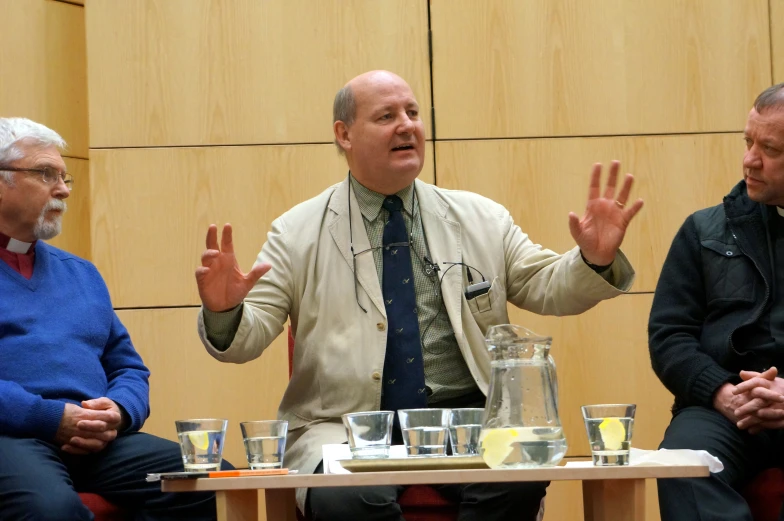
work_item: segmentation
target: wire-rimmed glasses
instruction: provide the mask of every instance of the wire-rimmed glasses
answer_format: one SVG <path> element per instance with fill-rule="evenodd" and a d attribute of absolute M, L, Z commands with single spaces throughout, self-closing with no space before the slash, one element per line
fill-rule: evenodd
<path fill-rule="evenodd" d="M 356 302 L 363 312 L 367 313 L 367 309 L 359 302 L 358 293 L 357 257 L 365 253 L 384 248 L 388 249 L 392 247 L 410 247 L 410 242 L 406 241 L 407 242 L 397 242 L 375 247 L 368 248 L 359 252 L 354 253 L 353 243 L 350 244 L 350 249 L 352 254 L 353 266 L 353 270 Z"/>
<path fill-rule="evenodd" d="M 73 190 L 74 178 L 69 172 L 63 172 L 51 167 L 46 167 L 37 169 L 33 168 L 23 168 L 0 166 L 0 171 L 8 171 L 28 173 L 37 173 L 41 175 L 42 179 L 45 184 L 55 184 L 61 179 L 69 190 Z"/>

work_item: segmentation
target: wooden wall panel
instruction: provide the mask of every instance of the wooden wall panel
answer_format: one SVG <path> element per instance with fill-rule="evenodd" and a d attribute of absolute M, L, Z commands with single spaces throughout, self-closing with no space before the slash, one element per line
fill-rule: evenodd
<path fill-rule="evenodd" d="M 480 0 L 432 0 L 431 9 L 433 48 L 433 81 L 438 139 L 455 138 L 628 134 L 743 130 L 743 120 L 754 97 L 770 83 L 770 50 L 767 0 L 668 0 L 629 2 L 622 0 L 502 0 L 487 2 Z"/>
<path fill-rule="evenodd" d="M 772 41 L 772 60 L 773 78 L 772 83 L 779 83 L 784 82 L 784 0 L 770 0 L 770 29 Z"/>
<path fill-rule="evenodd" d="M 260 2 L 256 0 L 125 0 L 121 2 L 89 2 L 86 7 L 90 65 L 91 147 L 332 142 L 331 109 L 334 95 L 351 77 L 371 69 L 390 69 L 407 79 L 420 100 L 423 116 L 429 120 L 430 97 L 426 1 L 414 0 L 345 1 L 275 0 Z"/>
<path fill-rule="evenodd" d="M 135 347 L 151 372 L 150 384 L 151 414 L 143 431 L 177 441 L 174 420 L 198 417 L 216 417 L 229 419 L 224 456 L 237 467 L 247 467 L 239 423 L 243 421 L 276 418 L 277 408 L 288 381 L 288 362 L 285 335 L 280 335 L 259 359 L 240 365 L 221 363 L 207 354 L 198 337 L 196 326 L 198 308 L 118 311 L 118 316 L 128 329 Z"/>
<path fill-rule="evenodd" d="M 489 197 L 506 206 L 522 229 L 536 242 L 556 251 L 566 251 L 575 245 L 568 228 L 568 211 L 574 211 L 580 215 L 584 211 L 592 162 L 601 161 L 608 165 L 611 159 L 622 160 L 622 171 L 635 173 L 633 196 L 645 199 L 645 206 L 629 228 L 622 248 L 638 271 L 633 291 L 653 291 L 672 239 L 685 218 L 695 210 L 721 203 L 723 197 L 742 177 L 741 163 L 744 145 L 740 134 L 733 134 L 570 139 L 509 140 L 436 142 L 438 185 L 450 188 L 470 190 Z"/>
<path fill-rule="evenodd" d="M 264 241 L 272 221 L 290 208 L 345 178 L 347 169 L 344 159 L 337 154 L 334 145 L 304 145 L 296 146 L 220 147 L 104 150 L 92 151 L 92 234 L 93 260 L 106 279 L 116 307 L 193 305 L 200 303 L 193 272 L 199 264 L 208 224 L 233 223 L 237 256 L 244 270 L 250 269 Z M 432 146 L 427 144 L 428 155 L 422 179 L 432 183 Z"/>
<path fill-rule="evenodd" d="M 671 418 L 672 395 L 662 385 L 651 368 L 647 338 L 647 323 L 653 296 L 649 294 L 623 295 L 602 303 L 584 314 L 572 317 L 542 317 L 510 306 L 510 321 L 528 328 L 537 333 L 553 337 L 552 354 L 556 362 L 560 395 L 559 415 L 565 430 L 568 446 L 567 456 L 590 456 L 590 450 L 580 409 L 581 405 L 605 403 L 636 403 L 637 407 L 632 445 L 641 449 L 656 449 Z"/>
<path fill-rule="evenodd" d="M 63 218 L 63 232 L 49 242 L 53 245 L 83 258 L 91 259 L 90 230 L 90 199 L 89 166 L 87 160 L 70 158 L 65 157 L 65 161 L 69 172 L 74 176 L 74 188 L 66 201 L 68 209 Z"/>
<path fill-rule="evenodd" d="M 5 49 L 0 55 L 0 117 L 26 117 L 50 127 L 62 135 L 69 145 L 66 155 L 85 159 L 88 154 L 87 103 L 87 77 L 84 14 L 83 7 L 47 0 L 0 0 L 3 28 L 0 32 L 0 48 Z"/>

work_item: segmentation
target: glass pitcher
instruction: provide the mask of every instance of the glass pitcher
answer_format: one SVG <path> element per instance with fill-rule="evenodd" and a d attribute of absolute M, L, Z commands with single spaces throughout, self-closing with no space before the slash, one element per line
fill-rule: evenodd
<path fill-rule="evenodd" d="M 554 361 L 549 353 L 552 338 L 540 336 L 523 327 L 508 324 L 491 327 L 487 332 L 486 341 L 491 360 L 491 378 L 480 437 L 480 454 L 490 468 L 525 468 L 557 465 L 565 455 L 567 446 L 557 409 L 557 381 Z"/>

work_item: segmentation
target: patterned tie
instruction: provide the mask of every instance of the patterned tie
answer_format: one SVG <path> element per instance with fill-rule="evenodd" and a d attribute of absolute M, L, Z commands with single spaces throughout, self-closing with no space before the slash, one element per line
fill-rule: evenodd
<path fill-rule="evenodd" d="M 385 198 L 383 205 L 389 212 L 389 219 L 384 229 L 383 238 L 383 267 L 382 286 L 388 322 L 387 340 L 382 391 L 382 409 L 395 411 L 401 409 L 427 407 L 427 399 L 417 309 L 410 249 L 404 218 L 401 210 L 403 201 L 397 196 L 393 195 Z M 397 426 L 397 414 L 394 422 Z"/>

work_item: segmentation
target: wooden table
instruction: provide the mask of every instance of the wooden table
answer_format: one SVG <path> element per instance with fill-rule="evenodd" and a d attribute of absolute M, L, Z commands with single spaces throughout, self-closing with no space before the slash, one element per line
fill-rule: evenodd
<path fill-rule="evenodd" d="M 162 481 L 162 490 L 166 492 L 216 491 L 219 521 L 257 521 L 259 512 L 258 490 L 264 490 L 267 521 L 296 521 L 294 488 L 389 485 L 445 484 L 458 483 L 582 480 L 583 488 L 585 521 L 643 520 L 645 515 L 645 478 L 671 478 L 706 477 L 710 474 L 707 466 L 694 465 L 684 466 L 573 467 L 555 467 L 534 469 L 492 470 L 488 469 L 369 472 L 349 474 L 314 474 Z"/>

